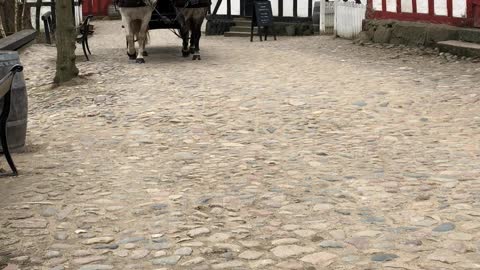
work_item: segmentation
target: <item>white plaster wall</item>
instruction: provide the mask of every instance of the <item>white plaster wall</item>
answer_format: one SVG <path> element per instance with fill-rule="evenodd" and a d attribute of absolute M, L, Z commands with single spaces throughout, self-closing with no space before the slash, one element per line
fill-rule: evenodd
<path fill-rule="evenodd" d="M 373 0 L 373 9 L 378 11 L 382 11 L 383 9 L 382 4 L 382 0 Z"/>
<path fill-rule="evenodd" d="M 428 14 L 429 9 L 428 0 L 419 0 L 415 3 L 417 3 L 417 13 Z"/>
<path fill-rule="evenodd" d="M 226 1 L 222 1 L 222 2 L 218 10 L 217 14 L 223 14 L 223 15 L 227 14 L 227 6 Z M 212 0 L 212 13 L 216 5 L 219 0 Z"/>
<path fill-rule="evenodd" d="M 271 0 L 272 12 L 274 16 L 278 16 L 278 6 L 279 0 Z"/>
<path fill-rule="evenodd" d="M 453 17 L 465 18 L 466 17 L 467 7 L 467 0 L 453 0 L 452 3 L 453 11 L 452 13 Z"/>
<path fill-rule="evenodd" d="M 434 3 L 434 11 L 435 15 L 446 16 L 448 15 L 447 2 L 447 0 L 435 0 Z"/>
<path fill-rule="evenodd" d="M 387 11 L 390 12 L 397 12 L 397 5 L 396 0 L 388 0 L 386 1 L 387 7 Z"/>
<path fill-rule="evenodd" d="M 231 1 L 231 11 L 232 15 L 240 15 L 240 1 Z M 226 2 L 225 0 L 224 2 Z"/>
<path fill-rule="evenodd" d="M 288 1 L 283 1 L 283 16 L 288 17 L 294 16 L 293 15 L 293 1 L 290 1 L 286 0 Z"/>
<path fill-rule="evenodd" d="M 297 15 L 300 17 L 308 17 L 308 0 L 298 0 L 297 3 Z M 312 5 L 313 7 L 313 4 Z"/>
<path fill-rule="evenodd" d="M 402 8 L 401 12 L 406 13 L 412 13 L 413 11 L 413 1 L 411 0 L 402 0 L 401 3 L 401 10 Z"/>

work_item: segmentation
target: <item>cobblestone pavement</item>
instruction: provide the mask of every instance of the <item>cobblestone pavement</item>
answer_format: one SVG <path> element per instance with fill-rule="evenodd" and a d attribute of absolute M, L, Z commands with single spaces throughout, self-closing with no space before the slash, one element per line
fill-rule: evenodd
<path fill-rule="evenodd" d="M 12 269 L 72 269 L 91 270 L 114 269 L 365 269 L 480 269 L 480 65 L 467 61 L 448 60 L 432 51 L 418 49 L 361 47 L 344 40 L 321 37 L 280 38 L 276 41 L 250 43 L 247 39 L 212 37 L 203 38 L 202 62 L 180 57 L 180 41 L 167 31 L 153 31 L 146 65 L 137 65 L 129 62 L 124 49 L 124 39 L 118 21 L 95 22 L 96 32 L 92 42 L 92 62 L 78 62 L 82 77 L 67 85 L 51 90 L 55 48 L 43 45 L 34 45 L 21 54 L 29 91 L 30 112 L 27 152 L 13 155 L 22 174 L 17 178 L 0 179 L 0 266 Z"/>

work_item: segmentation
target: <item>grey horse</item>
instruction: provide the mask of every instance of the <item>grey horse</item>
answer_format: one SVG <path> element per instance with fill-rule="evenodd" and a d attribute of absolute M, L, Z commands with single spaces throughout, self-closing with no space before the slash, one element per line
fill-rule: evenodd
<path fill-rule="evenodd" d="M 201 60 L 199 43 L 201 35 L 201 28 L 210 6 L 211 2 L 210 0 L 174 0 L 177 11 L 178 21 L 181 27 L 180 31 L 183 42 L 182 55 L 187 58 L 190 54 L 194 54 L 192 60 Z M 190 32 L 190 47 L 188 47 L 189 43 L 188 42 Z"/>

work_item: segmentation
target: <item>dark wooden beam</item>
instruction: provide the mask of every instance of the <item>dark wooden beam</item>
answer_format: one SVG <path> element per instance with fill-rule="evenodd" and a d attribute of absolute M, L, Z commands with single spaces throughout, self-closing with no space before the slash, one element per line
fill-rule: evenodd
<path fill-rule="evenodd" d="M 17 50 L 34 40 L 35 40 L 37 32 L 36 30 L 30 29 L 26 29 L 28 30 L 23 30 L 15 33 L 4 38 L 0 39 L 0 50 Z"/>
<path fill-rule="evenodd" d="M 231 16 L 231 0 L 227 0 L 227 15 L 229 19 Z"/>
<path fill-rule="evenodd" d="M 245 16 L 246 11 L 245 8 L 246 10 L 246 5 L 245 0 L 240 0 L 240 14 L 241 16 Z"/>
<path fill-rule="evenodd" d="M 283 0 L 279 0 L 278 5 L 278 16 L 281 17 L 283 16 Z"/>
<path fill-rule="evenodd" d="M 298 4 L 297 0 L 293 0 L 293 17 L 298 17 Z"/>
<path fill-rule="evenodd" d="M 217 2 L 213 12 L 213 15 L 216 15 L 220 6 L 222 2 L 222 0 L 218 0 L 218 2 Z"/>
<path fill-rule="evenodd" d="M 308 17 L 312 17 L 313 7 L 313 0 L 309 0 L 308 5 L 308 10 L 309 8 L 308 13 Z"/>

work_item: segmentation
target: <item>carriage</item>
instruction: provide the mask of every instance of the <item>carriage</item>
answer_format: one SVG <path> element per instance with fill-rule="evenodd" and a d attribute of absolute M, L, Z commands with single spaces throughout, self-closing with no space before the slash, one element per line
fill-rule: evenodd
<path fill-rule="evenodd" d="M 171 0 L 158 0 L 156 5 L 156 9 L 152 13 L 151 19 L 149 23 L 149 29 L 153 30 L 154 29 L 180 29 L 181 27 L 179 23 L 176 19 L 177 16 L 175 8 Z"/>

